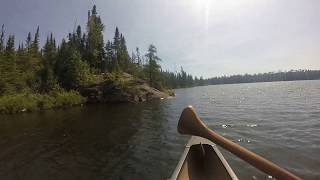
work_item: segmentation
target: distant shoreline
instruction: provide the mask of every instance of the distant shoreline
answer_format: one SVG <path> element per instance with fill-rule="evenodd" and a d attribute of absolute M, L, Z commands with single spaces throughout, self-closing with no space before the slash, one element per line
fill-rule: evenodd
<path fill-rule="evenodd" d="M 320 78 L 320 70 L 290 70 L 292 71 L 284 72 L 273 72 L 254 74 L 234 75 L 228 76 L 224 76 L 216 77 L 205 79 L 195 79 L 195 86 L 215 85 L 224 84 L 230 84 L 251 83 L 266 82 L 287 81 L 308 80 L 319 80 Z"/>

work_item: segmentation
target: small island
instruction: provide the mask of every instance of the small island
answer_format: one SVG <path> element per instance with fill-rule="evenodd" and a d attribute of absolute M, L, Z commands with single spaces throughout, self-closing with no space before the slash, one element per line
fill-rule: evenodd
<path fill-rule="evenodd" d="M 1 26 L 0 38 L 0 113 L 9 114 L 57 108 L 62 108 L 89 103 L 106 103 L 129 102 L 137 103 L 157 99 L 163 99 L 175 95 L 171 89 L 181 87 L 188 87 L 192 85 L 193 77 L 189 75 L 181 68 L 181 72 L 170 72 L 162 69 L 160 63 L 162 60 L 157 55 L 157 48 L 151 44 L 145 54 L 142 56 L 138 47 L 129 55 L 124 36 L 116 26 L 113 40 L 108 40 L 105 44 L 104 35 L 105 26 L 98 14 L 95 4 L 92 9 L 88 13 L 88 20 L 86 24 L 85 33 L 79 24 L 73 32 L 68 34 L 66 39 L 57 42 L 52 33 L 47 37 L 44 47 L 40 48 L 40 28 L 38 27 L 34 35 L 29 32 L 25 42 L 19 43 L 16 49 L 15 36 L 10 33 L 7 38 L 4 25 Z"/>

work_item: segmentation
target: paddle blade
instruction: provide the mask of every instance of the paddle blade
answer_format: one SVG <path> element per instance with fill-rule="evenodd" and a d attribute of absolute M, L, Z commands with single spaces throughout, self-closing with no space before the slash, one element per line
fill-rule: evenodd
<path fill-rule="evenodd" d="M 194 109 L 190 104 L 189 106 L 184 109 L 181 115 L 179 120 L 177 129 L 180 134 L 185 134 L 199 136 L 203 135 L 203 134 L 206 130 L 207 126 L 203 123 L 197 115 Z"/>

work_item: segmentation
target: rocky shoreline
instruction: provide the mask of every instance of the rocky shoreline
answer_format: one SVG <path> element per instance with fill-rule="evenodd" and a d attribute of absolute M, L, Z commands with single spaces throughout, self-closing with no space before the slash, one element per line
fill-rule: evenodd
<path fill-rule="evenodd" d="M 149 86 L 147 81 L 137 78 L 127 73 L 123 73 L 116 78 L 111 74 L 105 74 L 97 76 L 95 79 L 86 85 L 72 91 L 63 91 L 51 92 L 47 94 L 31 93 L 25 93 L 5 96 L 0 99 L 0 114 L 13 114 L 46 110 L 53 109 L 68 108 L 74 106 L 81 106 L 85 104 L 104 103 L 138 103 L 161 99 L 165 99 L 175 95 L 172 90 L 165 90 L 165 92 L 159 90 Z"/>
<path fill-rule="evenodd" d="M 162 99 L 167 98 L 174 95 L 174 91 L 168 90 L 167 92 L 163 92 L 154 88 L 149 86 L 146 81 L 141 79 L 135 78 L 131 74 L 124 73 L 122 76 L 123 79 L 121 84 L 117 81 L 108 79 L 104 79 L 91 84 L 85 87 L 82 87 L 79 91 L 81 95 L 87 98 L 87 103 L 126 103 L 124 102 L 136 103 L 154 100 L 157 99 Z"/>

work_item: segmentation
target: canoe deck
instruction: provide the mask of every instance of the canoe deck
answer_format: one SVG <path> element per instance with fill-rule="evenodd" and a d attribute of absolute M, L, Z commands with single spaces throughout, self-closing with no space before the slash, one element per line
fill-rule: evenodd
<path fill-rule="evenodd" d="M 192 136 L 185 148 L 185 150 L 170 180 L 212 180 L 210 179 L 219 180 L 239 180 L 215 144 L 208 140 L 197 136 Z"/>

